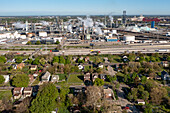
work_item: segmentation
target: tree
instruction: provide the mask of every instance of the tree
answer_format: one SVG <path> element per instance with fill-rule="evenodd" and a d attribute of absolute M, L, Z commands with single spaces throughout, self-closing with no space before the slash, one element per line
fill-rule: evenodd
<path fill-rule="evenodd" d="M 0 56 L 0 63 L 5 63 L 6 61 L 6 60 L 5 56 Z"/>
<path fill-rule="evenodd" d="M 16 87 L 27 87 L 29 83 L 29 77 L 27 75 L 23 74 L 18 74 L 12 78 L 12 85 Z"/>
<path fill-rule="evenodd" d="M 67 57 L 65 63 L 66 64 L 70 64 L 71 63 L 70 58 L 71 57 Z"/>
<path fill-rule="evenodd" d="M 18 57 L 14 60 L 16 60 L 16 63 L 21 63 L 23 59 L 23 58 L 19 56 L 20 57 Z"/>
<path fill-rule="evenodd" d="M 60 56 L 59 59 L 59 63 L 65 64 L 65 60 L 63 56 Z"/>
<path fill-rule="evenodd" d="M 102 89 L 98 88 L 100 87 L 94 86 L 89 86 L 88 88 L 87 86 L 86 95 L 86 106 L 88 106 L 88 107 L 93 109 L 95 111 L 97 106 L 101 104 L 101 100 L 103 95 L 102 94 Z"/>
<path fill-rule="evenodd" d="M 31 45 L 32 44 L 31 41 L 28 41 L 26 45 Z"/>
<path fill-rule="evenodd" d="M 60 44 L 59 40 L 57 40 L 56 43 L 57 45 Z"/>
<path fill-rule="evenodd" d="M 35 58 L 35 60 L 31 63 L 34 65 L 39 65 L 40 64 L 39 59 L 40 58 Z"/>
<path fill-rule="evenodd" d="M 147 80 L 147 77 L 146 76 L 142 76 L 141 81 L 141 83 L 145 84 Z"/>
<path fill-rule="evenodd" d="M 45 65 L 46 61 L 44 58 L 41 58 L 39 61 L 41 65 Z"/>
<path fill-rule="evenodd" d="M 37 40 L 36 45 L 40 45 L 41 43 L 42 42 L 38 41 Z"/>
<path fill-rule="evenodd" d="M 0 84 L 4 83 L 5 79 L 1 74 L 0 77 Z"/>
<path fill-rule="evenodd" d="M 51 62 L 55 63 L 59 63 L 59 57 L 58 56 L 54 56 L 53 59 L 53 61 Z"/>
<path fill-rule="evenodd" d="M 64 72 L 65 74 L 70 73 L 71 69 L 71 65 L 67 64 L 64 66 Z"/>
<path fill-rule="evenodd" d="M 59 94 L 58 95 L 58 91 L 54 84 L 50 83 L 46 83 L 41 86 L 39 91 L 35 99 L 32 101 L 30 109 L 31 113 L 48 113 L 52 111 L 56 108 L 57 102 L 56 104 L 56 100 Z"/>
<path fill-rule="evenodd" d="M 102 79 L 98 78 L 96 78 L 94 82 L 94 85 L 101 86 L 105 85 L 104 84 L 104 81 Z"/>
<path fill-rule="evenodd" d="M 131 100 L 135 100 L 136 101 L 138 97 L 137 98 L 138 90 L 137 88 L 134 88 L 130 91 L 132 92 L 128 94 L 128 99 Z"/>
<path fill-rule="evenodd" d="M 152 88 L 150 93 L 151 101 L 154 105 L 160 105 L 163 100 L 163 96 L 164 98 L 167 94 L 167 90 L 164 88 L 159 87 L 155 87 L 153 88 Z"/>
<path fill-rule="evenodd" d="M 148 91 L 143 91 L 141 95 L 141 98 L 146 101 L 148 100 L 149 96 L 149 95 Z"/>
<path fill-rule="evenodd" d="M 151 104 L 147 104 L 145 110 L 144 108 L 144 113 L 152 113 L 152 105 Z"/>
<path fill-rule="evenodd" d="M 109 75 L 108 76 L 107 74 L 106 79 L 108 82 L 113 82 L 117 80 L 117 77 L 115 76 L 113 77 Z"/>

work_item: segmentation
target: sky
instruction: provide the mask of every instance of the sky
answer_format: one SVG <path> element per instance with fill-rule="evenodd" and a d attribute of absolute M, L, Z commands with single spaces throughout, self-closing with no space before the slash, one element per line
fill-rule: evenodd
<path fill-rule="evenodd" d="M 110 14 L 115 15 L 122 15 L 123 10 L 127 10 L 127 15 L 170 15 L 170 0 L 0 0 L 0 16 L 16 16 L 37 15 L 106 15 Z"/>

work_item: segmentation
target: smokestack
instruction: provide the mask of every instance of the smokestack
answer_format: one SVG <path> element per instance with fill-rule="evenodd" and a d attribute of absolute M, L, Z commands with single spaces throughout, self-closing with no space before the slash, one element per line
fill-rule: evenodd
<path fill-rule="evenodd" d="M 26 31 L 28 31 L 28 21 L 26 21 Z"/>
<path fill-rule="evenodd" d="M 122 24 L 126 25 L 126 11 L 123 11 L 123 15 Z"/>
<path fill-rule="evenodd" d="M 84 38 L 85 33 L 85 29 L 84 22 L 82 22 L 83 28 L 83 32 L 82 30 L 83 38 L 82 36 L 83 40 L 85 40 L 85 36 Z"/>

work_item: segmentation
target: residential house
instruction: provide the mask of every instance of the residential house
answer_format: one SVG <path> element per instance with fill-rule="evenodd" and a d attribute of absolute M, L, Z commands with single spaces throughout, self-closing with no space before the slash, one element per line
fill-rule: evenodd
<path fill-rule="evenodd" d="M 47 71 L 41 78 L 41 81 L 44 82 L 49 82 L 51 74 Z"/>
<path fill-rule="evenodd" d="M 104 61 L 105 63 L 109 63 L 108 58 L 109 57 L 104 57 Z"/>
<path fill-rule="evenodd" d="M 113 100 L 114 99 L 113 95 L 114 96 L 113 90 L 109 88 L 105 89 L 104 90 L 104 98 L 109 100 Z"/>
<path fill-rule="evenodd" d="M 21 69 L 26 65 L 23 63 L 21 63 L 17 65 L 17 69 Z"/>
<path fill-rule="evenodd" d="M 112 68 L 109 64 L 107 67 L 108 72 L 107 70 L 107 73 L 112 76 L 116 75 L 117 72 L 113 70 L 113 66 Z"/>
<path fill-rule="evenodd" d="M 93 73 L 92 76 L 92 81 L 94 82 L 97 77 L 98 79 L 98 73 Z"/>
<path fill-rule="evenodd" d="M 51 83 L 52 81 L 54 83 L 59 81 L 59 75 L 52 75 L 51 79 Z"/>
<path fill-rule="evenodd" d="M 140 57 L 136 57 L 135 60 L 135 61 L 139 61 L 140 59 Z"/>
<path fill-rule="evenodd" d="M 141 104 L 145 105 L 145 101 L 141 99 L 137 99 L 137 104 Z"/>
<path fill-rule="evenodd" d="M 15 59 L 10 59 L 6 61 L 8 62 L 6 63 L 15 63 Z"/>
<path fill-rule="evenodd" d="M 155 79 L 157 80 L 161 80 L 161 77 L 160 76 L 156 76 Z"/>
<path fill-rule="evenodd" d="M 163 71 L 162 70 L 161 75 L 162 80 L 170 80 L 170 75 L 167 73 L 169 72 Z"/>
<path fill-rule="evenodd" d="M 163 61 L 162 60 L 161 65 L 166 68 L 169 67 L 169 62 L 167 61 Z"/>
<path fill-rule="evenodd" d="M 14 99 L 19 99 L 22 95 L 23 89 L 25 88 L 21 87 L 19 88 L 14 88 L 13 91 L 13 95 Z"/>
<path fill-rule="evenodd" d="M 3 75 L 4 79 L 5 79 L 4 83 L 8 83 L 10 78 L 10 75 Z"/>
<path fill-rule="evenodd" d="M 106 75 L 105 74 L 101 74 L 100 73 L 99 78 L 105 81 L 106 77 Z"/>
<path fill-rule="evenodd" d="M 77 57 L 73 57 L 73 61 L 76 62 L 77 61 Z"/>
<path fill-rule="evenodd" d="M 104 68 L 104 64 L 103 63 L 99 63 L 98 66 L 98 68 Z"/>
<path fill-rule="evenodd" d="M 78 59 L 80 60 L 83 60 L 84 58 L 82 56 Z"/>
<path fill-rule="evenodd" d="M 82 70 L 84 67 L 82 65 L 78 65 L 79 70 Z"/>
<path fill-rule="evenodd" d="M 37 65 L 31 65 L 30 70 L 36 70 L 37 69 Z"/>
<path fill-rule="evenodd" d="M 128 62 L 129 60 L 127 56 L 123 56 L 123 60 L 124 62 Z"/>
<path fill-rule="evenodd" d="M 13 69 L 17 70 L 15 69 L 17 69 L 17 64 L 12 64 Z"/>
<path fill-rule="evenodd" d="M 84 76 L 84 81 L 87 81 L 85 80 L 90 81 L 91 81 L 90 77 L 90 73 L 86 73 Z"/>
<path fill-rule="evenodd" d="M 87 62 L 91 59 L 88 57 L 89 56 L 85 57 L 85 62 Z"/>
<path fill-rule="evenodd" d="M 31 87 L 26 87 L 25 89 L 24 87 L 23 93 L 23 97 L 26 98 L 27 97 L 31 97 L 33 88 Z"/>

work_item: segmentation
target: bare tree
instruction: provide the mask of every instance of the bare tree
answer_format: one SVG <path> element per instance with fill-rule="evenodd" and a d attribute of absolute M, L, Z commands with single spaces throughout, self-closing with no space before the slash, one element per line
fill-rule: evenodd
<path fill-rule="evenodd" d="M 102 92 L 102 88 L 95 86 L 89 86 L 88 88 L 87 86 L 86 97 L 86 106 L 90 107 L 91 108 L 95 111 L 98 106 L 102 106 L 101 105 L 102 100 L 101 100 L 103 96 Z"/>

